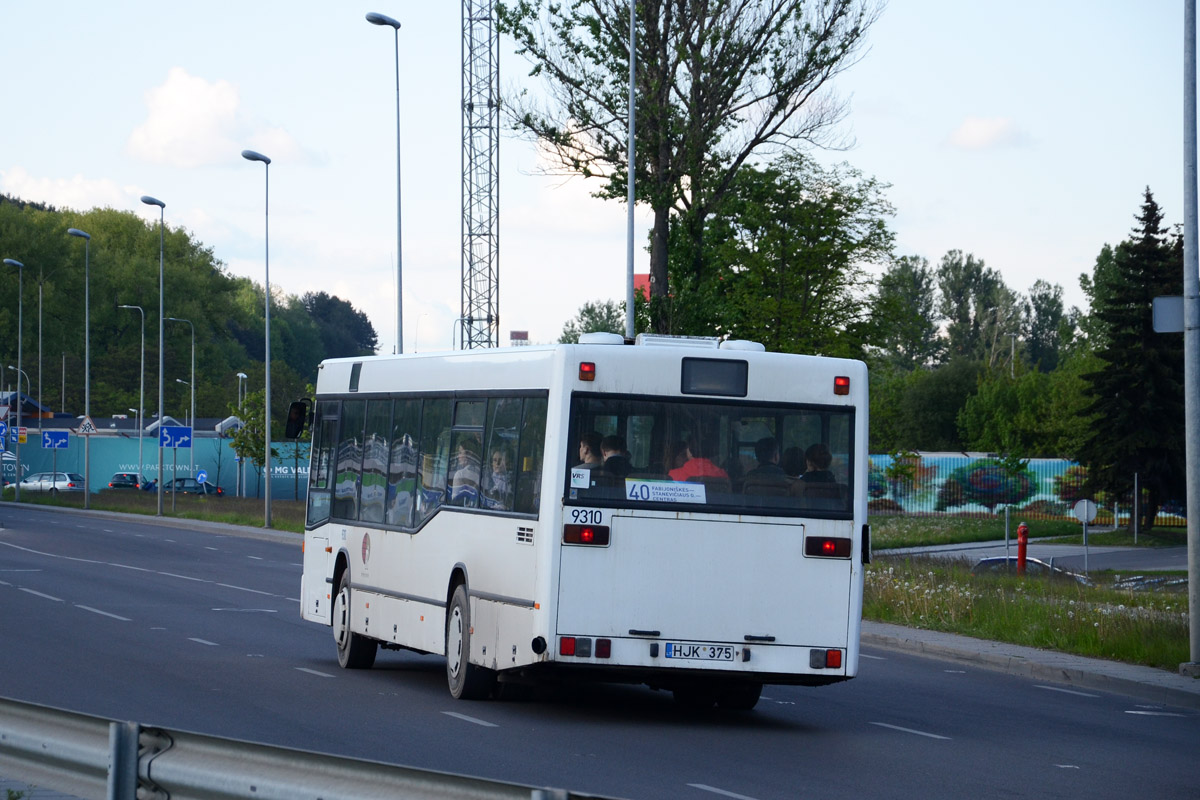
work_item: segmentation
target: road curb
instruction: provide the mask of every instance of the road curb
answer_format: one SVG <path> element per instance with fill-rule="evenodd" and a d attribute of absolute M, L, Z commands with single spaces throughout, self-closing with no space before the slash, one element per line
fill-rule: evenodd
<path fill-rule="evenodd" d="M 1200 709 L 1200 681 L 1162 670 L 962 636 L 881 623 L 865 623 L 861 639 L 863 644 L 896 651 L 966 663 L 994 671 L 1070 686 L 1127 695 L 1159 703 Z"/>

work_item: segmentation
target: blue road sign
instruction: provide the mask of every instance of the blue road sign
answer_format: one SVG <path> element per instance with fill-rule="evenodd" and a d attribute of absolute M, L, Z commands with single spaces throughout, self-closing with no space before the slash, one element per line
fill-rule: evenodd
<path fill-rule="evenodd" d="M 159 447 L 178 448 L 190 448 L 192 445 L 192 428 L 184 426 L 164 426 L 160 428 L 159 443 Z"/>
<path fill-rule="evenodd" d="M 0 421 L 0 452 L 5 451 L 5 443 L 7 439 L 8 427 L 7 423 Z"/>
<path fill-rule="evenodd" d="M 208 475 L 206 470 L 201 469 L 196 475 L 196 479 L 197 483 L 202 484 L 206 483 Z"/>
<path fill-rule="evenodd" d="M 69 431 L 43 431 L 42 436 L 42 449 L 59 449 L 68 447 L 69 437 Z"/>

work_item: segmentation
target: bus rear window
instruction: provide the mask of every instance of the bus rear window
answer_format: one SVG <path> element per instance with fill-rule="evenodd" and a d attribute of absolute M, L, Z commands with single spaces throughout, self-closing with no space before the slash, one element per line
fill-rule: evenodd
<path fill-rule="evenodd" d="M 566 500 L 570 502 L 775 515 L 811 515 L 846 519 L 852 513 L 852 440 L 855 413 L 852 408 L 648 398 L 578 394 L 573 398 L 567 451 Z"/>

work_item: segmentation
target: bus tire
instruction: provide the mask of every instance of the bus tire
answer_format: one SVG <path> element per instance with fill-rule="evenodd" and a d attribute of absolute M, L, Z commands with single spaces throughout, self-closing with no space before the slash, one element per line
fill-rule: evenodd
<path fill-rule="evenodd" d="M 471 631 L 469 603 L 465 586 L 460 585 L 455 588 L 447 613 L 446 628 L 446 668 L 449 691 L 454 698 L 476 700 L 488 698 L 494 682 L 494 673 L 481 666 L 471 664 L 469 659 Z"/>
<path fill-rule="evenodd" d="M 333 610 L 333 629 L 339 664 L 343 669 L 368 669 L 373 665 L 377 652 L 377 641 L 355 633 L 351 629 L 350 623 L 351 595 L 349 572 L 348 568 L 342 574 L 339 582 Z"/>
<path fill-rule="evenodd" d="M 735 711 L 749 711 L 755 707 L 760 698 L 763 687 L 761 683 L 734 683 L 722 688 L 717 695 L 717 704 L 721 709 Z"/>
<path fill-rule="evenodd" d="M 673 690 L 673 697 L 678 706 L 690 711 L 704 711 L 712 708 L 717 701 L 717 691 L 707 683 L 687 683 L 676 686 Z"/>

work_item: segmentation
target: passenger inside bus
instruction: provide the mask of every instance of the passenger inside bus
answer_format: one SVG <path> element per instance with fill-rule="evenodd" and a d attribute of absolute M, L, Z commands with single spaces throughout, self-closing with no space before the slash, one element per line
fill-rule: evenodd
<path fill-rule="evenodd" d="M 806 468 L 804 473 L 800 476 L 800 480 L 807 482 L 826 483 L 832 483 L 836 481 L 835 477 L 829 468 L 832 462 L 832 455 L 828 446 L 823 443 L 817 443 L 810 446 L 805 452 Z"/>
<path fill-rule="evenodd" d="M 465 506 L 474 506 L 478 491 L 480 476 L 480 448 L 478 440 L 471 434 L 459 440 L 456 452 L 456 461 L 452 468 L 448 502 L 452 505 Z"/>
<path fill-rule="evenodd" d="M 600 434 L 594 431 L 582 434 L 579 443 L 579 457 L 581 461 L 577 466 L 578 468 L 599 469 L 603 466 L 603 460 L 601 446 L 602 438 Z"/>
<path fill-rule="evenodd" d="M 622 437 L 615 435 L 610 435 L 603 438 L 601 442 L 601 450 L 603 457 L 603 471 L 612 476 L 623 479 L 631 473 L 632 469 L 631 463 L 627 453 L 625 441 Z"/>
<path fill-rule="evenodd" d="M 787 447 L 783 454 L 781 465 L 786 475 L 793 477 L 799 477 L 805 470 L 806 463 L 804 450 L 797 446 Z"/>
<path fill-rule="evenodd" d="M 696 478 L 722 478 L 728 481 L 728 473 L 710 459 L 707 446 L 701 438 L 697 437 L 688 443 L 686 449 L 687 459 L 682 466 L 669 471 L 670 477 L 676 481 L 686 481 Z"/>
<path fill-rule="evenodd" d="M 498 448 L 491 453 L 491 469 L 484 474 L 482 490 L 487 501 L 487 507 L 499 510 L 509 510 L 512 505 L 512 495 L 514 488 L 514 479 L 507 450 L 503 448 Z"/>

